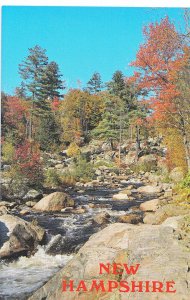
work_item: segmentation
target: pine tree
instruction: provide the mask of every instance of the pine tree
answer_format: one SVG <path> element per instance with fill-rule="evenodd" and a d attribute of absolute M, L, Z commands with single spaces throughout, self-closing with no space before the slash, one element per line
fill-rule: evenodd
<path fill-rule="evenodd" d="M 23 81 L 22 81 L 20 85 L 21 86 L 16 87 L 15 92 L 16 97 L 23 99 L 27 98 L 26 97 L 26 87 Z"/>
<path fill-rule="evenodd" d="M 108 89 L 110 93 L 115 95 L 121 97 L 124 89 L 125 89 L 125 85 L 124 76 L 122 72 L 121 71 L 117 71 L 113 74 L 112 78 L 112 82 L 111 80 L 108 84 L 107 83 Z"/>
<path fill-rule="evenodd" d="M 104 112 L 102 116 L 102 120 L 100 121 L 98 125 L 92 132 L 92 136 L 98 137 L 103 140 L 110 143 L 111 148 L 113 149 L 114 147 L 114 141 L 119 141 L 119 137 L 120 135 L 119 133 L 121 125 L 122 120 L 121 119 L 121 113 L 123 110 L 123 104 L 120 98 L 114 95 L 110 95 L 109 93 L 105 93 L 105 108 Z"/>
<path fill-rule="evenodd" d="M 36 128 L 35 135 L 35 140 L 39 143 L 40 147 L 41 150 L 46 151 L 51 151 L 53 147 L 58 146 L 60 143 L 60 127 L 58 126 L 58 122 L 56 122 L 56 119 L 54 113 L 51 111 L 47 111 L 47 110 L 42 112 L 39 119 L 38 118 L 39 124 L 40 125 Z"/>
<path fill-rule="evenodd" d="M 96 94 L 101 91 L 103 87 L 102 83 L 101 76 L 98 72 L 95 72 L 92 76 L 90 80 L 88 81 L 87 86 L 87 91 L 89 91 L 89 93 L 94 94 Z"/>
<path fill-rule="evenodd" d="M 38 92 L 41 87 L 41 82 L 40 84 L 41 77 L 48 63 L 48 58 L 46 55 L 46 50 L 41 48 L 41 47 L 37 45 L 33 48 L 29 48 L 29 54 L 27 58 L 19 65 L 19 72 L 24 81 L 27 90 L 32 97 L 33 101 L 34 101 L 38 102 Z"/>
<path fill-rule="evenodd" d="M 60 98 L 62 96 L 59 91 L 65 88 L 63 85 L 63 81 L 60 79 L 62 76 L 59 71 L 59 67 L 57 63 L 53 61 L 48 64 L 47 65 L 39 81 L 40 85 L 40 89 L 38 90 L 37 95 L 39 99 L 49 99 L 53 100 L 56 97 Z"/>

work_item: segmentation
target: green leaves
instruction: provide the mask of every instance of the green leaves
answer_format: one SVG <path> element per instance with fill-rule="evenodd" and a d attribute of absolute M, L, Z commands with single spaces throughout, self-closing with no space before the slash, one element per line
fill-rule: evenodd
<path fill-rule="evenodd" d="M 28 57 L 19 65 L 19 72 L 23 81 L 22 87 L 16 92 L 23 93 L 23 85 L 30 96 L 38 105 L 38 106 L 45 105 L 45 100 L 50 99 L 52 100 L 55 97 L 61 97 L 60 90 L 65 88 L 62 80 L 61 79 L 62 75 L 60 74 L 59 67 L 57 63 L 53 61 L 49 63 L 46 54 L 46 50 L 41 48 L 41 47 L 37 45 L 33 48 L 30 48 Z"/>

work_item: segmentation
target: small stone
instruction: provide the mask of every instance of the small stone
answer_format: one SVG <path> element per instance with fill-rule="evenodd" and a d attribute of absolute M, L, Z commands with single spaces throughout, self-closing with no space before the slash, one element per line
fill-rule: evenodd
<path fill-rule="evenodd" d="M 33 207 L 36 203 L 37 202 L 31 201 L 27 201 L 26 204 L 28 207 Z"/>
<path fill-rule="evenodd" d="M 103 225 L 109 222 L 110 215 L 108 213 L 104 212 L 102 213 L 97 214 L 94 218 L 93 217 L 94 222 L 100 225 Z"/>
<path fill-rule="evenodd" d="M 30 209 L 26 209 L 28 208 L 24 209 L 20 211 L 20 215 L 27 215 L 30 211 Z"/>
<path fill-rule="evenodd" d="M 86 213 L 86 209 L 82 208 L 77 208 L 79 209 L 74 209 L 73 208 L 72 213 L 77 214 L 81 214 Z"/>

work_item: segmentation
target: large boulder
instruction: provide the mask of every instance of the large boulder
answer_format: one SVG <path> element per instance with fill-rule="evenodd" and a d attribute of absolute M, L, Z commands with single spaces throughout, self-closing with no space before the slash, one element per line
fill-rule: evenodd
<path fill-rule="evenodd" d="M 146 186 L 142 186 L 137 189 L 137 190 L 139 193 L 148 194 L 156 194 L 162 192 L 162 187 L 160 186 L 156 186 L 148 185 Z"/>
<path fill-rule="evenodd" d="M 152 200 L 146 201 L 142 203 L 141 202 L 140 209 L 143 211 L 153 211 L 153 212 L 157 210 L 160 202 L 159 199 L 154 199 Z"/>
<path fill-rule="evenodd" d="M 179 215 L 186 215 L 189 211 L 189 209 L 185 207 L 172 204 L 169 204 L 162 206 L 158 209 L 157 209 L 155 213 L 147 213 L 144 218 L 143 221 L 145 224 L 150 224 L 155 225 L 160 224 L 170 217 L 175 217 Z"/>
<path fill-rule="evenodd" d="M 28 254 L 35 250 L 38 244 L 42 242 L 45 235 L 45 231 L 40 227 L 31 223 L 25 221 L 15 216 L 9 214 L 5 214 L 0 217 L 0 258 L 5 258 L 14 256 L 18 256 L 22 254 Z"/>
<path fill-rule="evenodd" d="M 146 225 L 136 226 L 138 225 L 116 223 L 109 226 L 92 236 L 86 244 L 81 248 L 76 256 L 60 271 L 41 288 L 32 295 L 28 300 L 40 300 L 44 299 L 49 300 L 53 299 L 82 300 L 92 300 L 96 299 L 113 300 L 145 300 L 149 299 L 166 300 L 190 300 L 190 285 L 187 284 L 190 279 L 189 265 L 190 253 L 186 248 L 182 246 L 175 236 L 174 228 L 171 226 L 156 225 L 158 226 Z M 176 293 L 154 292 L 119 292 L 119 285 L 110 292 L 101 291 L 101 289 L 92 291 L 83 291 L 82 287 L 77 293 L 76 288 L 81 280 L 84 280 L 88 288 L 92 285 L 92 280 L 103 280 L 107 291 L 107 280 L 113 280 L 117 282 L 124 280 L 128 282 L 131 287 L 131 281 L 162 281 L 164 286 L 166 281 L 174 281 L 175 285 Z M 104 271 L 101 275 L 99 263 L 110 264 L 116 263 L 121 264 L 122 274 L 120 275 L 108 274 Z M 67 281 L 74 280 L 74 291 L 62 292 L 62 283 L 63 279 Z M 123 264 L 133 265 L 140 264 L 137 273 L 133 275 L 126 272 Z"/>
<path fill-rule="evenodd" d="M 40 211 L 61 211 L 63 208 L 68 207 L 74 206 L 75 204 L 74 200 L 68 195 L 66 193 L 60 192 L 54 192 L 47 196 L 46 196 L 40 200 L 37 204 L 34 205 L 33 209 Z"/>

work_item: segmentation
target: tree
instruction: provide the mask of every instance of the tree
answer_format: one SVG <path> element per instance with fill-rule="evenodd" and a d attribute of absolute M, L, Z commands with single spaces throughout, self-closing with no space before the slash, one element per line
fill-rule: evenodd
<path fill-rule="evenodd" d="M 142 107 L 140 107 L 138 102 L 137 100 L 138 96 L 142 94 L 142 92 L 135 83 L 130 81 L 127 77 L 124 77 L 124 75 L 121 71 L 117 71 L 113 74 L 112 79 L 112 81 L 111 81 L 107 84 L 109 93 L 118 97 L 119 97 L 122 103 L 122 109 L 118 107 L 119 120 L 118 121 L 120 125 L 119 126 L 119 162 L 120 160 L 120 155 L 121 149 L 120 149 L 123 137 L 124 134 L 129 127 L 130 126 L 134 126 L 135 115 L 136 116 L 140 117 L 141 113 Z M 136 131 L 136 145 L 137 161 L 138 159 L 138 155 L 140 151 L 140 132 L 139 125 L 138 121 L 135 125 Z"/>
<path fill-rule="evenodd" d="M 101 76 L 98 72 L 95 72 L 92 76 L 90 80 L 89 80 L 87 84 L 87 89 L 85 90 L 89 91 L 90 94 L 96 94 L 101 91 L 103 87 L 102 83 Z"/>
<path fill-rule="evenodd" d="M 43 173 L 42 164 L 40 158 L 40 152 L 38 144 L 25 140 L 24 142 L 16 147 L 14 160 L 14 164 L 12 167 L 17 176 L 19 175 L 23 176 L 25 180 L 27 180 L 28 185 L 33 187 L 37 186 L 41 186 L 43 178 Z"/>
<path fill-rule="evenodd" d="M 19 87 L 16 87 L 15 92 L 16 97 L 23 99 L 25 99 L 27 97 L 26 94 L 26 88 L 24 82 L 22 81 Z"/>
<path fill-rule="evenodd" d="M 126 111 L 129 112 L 135 109 L 136 109 L 137 103 L 137 99 L 139 95 L 144 95 L 144 92 L 139 88 L 135 82 L 130 80 L 130 78 L 124 76 L 124 74 L 120 71 L 116 71 L 113 75 L 111 81 L 107 83 L 108 91 L 112 94 L 118 96 L 124 103 Z"/>
<path fill-rule="evenodd" d="M 62 96 L 59 91 L 65 88 L 63 85 L 63 81 L 60 78 L 63 76 L 60 73 L 58 64 L 56 62 L 52 61 L 45 67 L 40 79 L 39 80 L 39 85 L 40 87 L 38 91 L 37 92 L 37 97 L 42 100 L 45 99 L 49 99 L 53 100 L 56 97 L 60 98 Z"/>
<path fill-rule="evenodd" d="M 61 122 L 63 130 L 63 140 L 69 142 L 79 142 L 88 138 L 89 132 L 92 129 L 97 125 L 101 117 L 103 109 L 103 98 L 99 95 L 90 95 L 87 91 L 83 91 L 79 89 L 71 89 L 65 96 L 64 100 L 60 107 Z"/>
<path fill-rule="evenodd" d="M 107 86 L 110 93 L 120 97 L 121 99 L 122 97 L 122 95 L 125 88 L 125 83 L 124 76 L 122 72 L 118 70 L 118 71 L 115 72 L 112 77 L 112 81 L 108 82 Z"/>
<path fill-rule="evenodd" d="M 144 89 L 149 95 L 148 100 L 153 113 L 152 112 L 152 117 L 159 126 L 166 128 L 165 134 L 167 134 L 167 129 L 176 128 L 184 138 L 183 139 L 183 144 L 186 155 L 187 166 L 190 168 L 190 156 L 189 135 L 187 131 L 187 107 L 186 103 L 188 102 L 184 92 L 179 87 L 179 76 L 182 76 L 181 80 L 184 80 L 184 65 L 187 71 L 189 51 L 189 47 L 185 44 L 185 40 L 181 38 L 180 34 L 176 30 L 174 25 L 169 20 L 167 16 L 159 23 L 151 24 L 144 29 L 145 43 L 141 45 L 136 57 L 136 60 L 131 64 L 139 70 L 135 72 L 134 77 L 140 88 Z"/>
<path fill-rule="evenodd" d="M 38 118 L 38 126 L 36 126 L 35 135 L 35 140 L 39 143 L 41 151 L 50 151 L 55 148 L 55 147 L 60 145 L 60 135 L 61 137 L 60 127 L 58 122 L 56 122 L 56 118 L 53 111 L 48 110 L 50 111 L 45 110 L 47 111 L 42 111 L 40 115 L 40 118 Z"/>
<path fill-rule="evenodd" d="M 29 48 L 29 54 L 25 60 L 20 64 L 19 65 L 19 72 L 21 76 L 25 82 L 25 85 L 29 93 L 31 94 L 33 101 L 38 101 L 38 93 L 41 87 L 41 77 L 48 63 L 48 58 L 46 55 L 46 50 L 41 48 L 41 47 L 37 45 L 33 48 Z"/>
<path fill-rule="evenodd" d="M 29 114 L 30 104 L 29 102 L 24 100 L 17 97 L 9 96 L 3 96 L 2 101 L 2 114 L 3 112 L 2 121 L 2 128 L 3 136 L 8 137 L 10 141 L 14 143 L 16 145 L 20 143 L 26 139 L 28 135 L 28 131 L 27 133 L 28 128 Z"/>
<path fill-rule="evenodd" d="M 39 124 L 40 127 L 41 122 L 36 119 L 40 118 L 44 110 L 44 114 L 50 112 L 51 108 L 49 104 L 50 99 L 52 101 L 57 97 L 61 97 L 60 90 L 64 88 L 62 80 L 60 79 L 62 75 L 60 74 L 58 66 L 56 62 L 52 62 L 48 63 L 48 58 L 46 55 L 46 50 L 41 48 L 40 46 L 35 46 L 34 48 L 30 48 L 28 57 L 19 66 L 19 72 L 24 81 L 21 88 L 17 89 L 17 93 L 22 96 L 24 87 L 31 97 L 32 105 L 30 110 L 29 131 L 28 129 L 29 134 L 28 136 L 31 141 L 34 137 L 35 127 L 34 125 Z M 54 122 L 49 113 L 50 123 Z M 36 128 L 36 132 L 40 132 L 40 128 Z"/>
<path fill-rule="evenodd" d="M 29 139 L 31 140 L 33 136 L 33 121 L 34 105 L 35 103 L 39 105 L 39 101 L 38 94 L 41 87 L 41 82 L 40 84 L 41 77 L 48 63 L 48 58 L 45 53 L 46 53 L 46 50 L 41 48 L 41 47 L 37 45 L 33 48 L 29 48 L 29 54 L 27 58 L 19 65 L 19 72 L 21 76 L 25 82 L 24 82 L 28 92 L 32 99 L 32 107 L 30 111 L 29 130 Z"/>
<path fill-rule="evenodd" d="M 102 96 L 104 97 L 104 111 L 102 115 L 102 118 L 99 123 L 97 127 L 92 131 L 92 136 L 97 137 L 107 142 L 109 142 L 112 150 L 114 149 L 114 141 L 118 141 L 119 139 L 121 127 L 123 121 L 121 118 L 121 113 L 123 110 L 123 103 L 120 98 L 107 92 L 104 92 Z"/>

